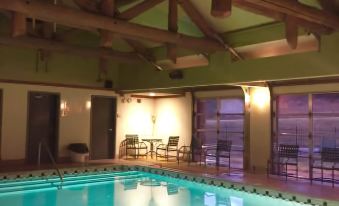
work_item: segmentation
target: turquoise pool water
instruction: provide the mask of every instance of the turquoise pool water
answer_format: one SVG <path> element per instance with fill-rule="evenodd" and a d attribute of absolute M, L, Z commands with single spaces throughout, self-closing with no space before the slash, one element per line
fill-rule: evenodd
<path fill-rule="evenodd" d="M 307 204 L 298 203 L 234 190 L 192 182 L 184 180 L 147 173 L 134 171 L 126 172 L 109 172 L 84 175 L 69 175 L 64 177 L 63 189 L 58 190 L 57 187 L 60 183 L 57 178 L 45 179 L 34 179 L 27 181 L 0 181 L 0 206 L 100 206 L 204 206 L 298 206 Z"/>

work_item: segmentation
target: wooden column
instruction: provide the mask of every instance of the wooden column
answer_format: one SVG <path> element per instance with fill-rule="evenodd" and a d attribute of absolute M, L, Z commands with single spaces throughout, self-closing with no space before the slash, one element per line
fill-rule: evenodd
<path fill-rule="evenodd" d="M 171 32 L 177 33 L 178 29 L 177 21 L 178 19 L 177 0 L 169 0 L 168 15 L 168 30 Z M 174 44 L 167 44 L 167 55 L 169 59 L 175 63 L 176 63 L 177 56 L 176 51 L 176 45 Z"/>
<path fill-rule="evenodd" d="M 217 17 L 227 17 L 231 15 L 232 4 L 232 0 L 212 0 L 211 11 L 212 16 Z"/>
<path fill-rule="evenodd" d="M 12 31 L 11 33 L 12 37 L 22 36 L 26 35 L 27 31 L 27 28 L 26 15 L 22 13 L 18 12 L 12 12 L 12 28 L 11 26 Z"/>

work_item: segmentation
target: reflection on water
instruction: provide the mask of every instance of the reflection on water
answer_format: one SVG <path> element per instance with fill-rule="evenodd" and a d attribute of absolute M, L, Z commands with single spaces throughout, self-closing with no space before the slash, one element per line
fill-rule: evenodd
<path fill-rule="evenodd" d="M 134 178 L 127 175 L 123 178 L 103 182 L 93 181 L 79 185 L 70 184 L 65 186 L 62 190 L 51 189 L 7 195 L 0 195 L 0 206 L 67 206 L 77 206 L 261 206 L 266 205 L 293 206 L 299 206 L 299 204 L 257 195 L 211 186 L 181 180 L 143 173 L 139 173 Z M 88 177 L 84 177 L 82 181 L 88 181 Z"/>

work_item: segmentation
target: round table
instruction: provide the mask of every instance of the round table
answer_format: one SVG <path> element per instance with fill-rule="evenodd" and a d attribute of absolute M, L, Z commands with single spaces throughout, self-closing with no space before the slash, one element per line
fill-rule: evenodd
<path fill-rule="evenodd" d="M 151 157 L 153 160 L 153 153 L 157 153 L 156 152 L 154 149 L 154 143 L 162 142 L 162 139 L 156 138 L 145 138 L 141 140 L 147 142 L 150 144 L 150 151 L 149 149 L 148 153 L 151 153 Z"/>

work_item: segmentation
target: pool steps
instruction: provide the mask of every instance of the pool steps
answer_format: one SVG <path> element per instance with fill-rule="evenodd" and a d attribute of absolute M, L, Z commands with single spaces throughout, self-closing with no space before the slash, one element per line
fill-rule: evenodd
<path fill-rule="evenodd" d="M 34 191 L 38 189 L 47 189 L 51 188 L 58 189 L 61 184 L 59 177 L 48 177 L 50 178 L 36 180 L 32 179 L 32 180 L 27 179 L 14 181 L 0 181 L 0 196 L 5 195 L 12 193 L 20 192 L 25 191 L 25 192 Z M 103 182 L 108 182 L 120 180 L 122 181 L 127 180 L 131 180 L 140 178 L 145 175 L 135 172 L 130 172 L 126 174 L 119 172 L 114 173 L 110 172 L 108 173 L 90 174 L 82 174 L 81 176 L 71 175 L 64 176 L 64 181 L 62 185 L 65 188 L 80 185 Z"/>

